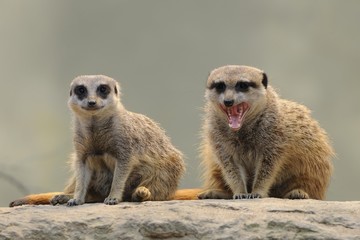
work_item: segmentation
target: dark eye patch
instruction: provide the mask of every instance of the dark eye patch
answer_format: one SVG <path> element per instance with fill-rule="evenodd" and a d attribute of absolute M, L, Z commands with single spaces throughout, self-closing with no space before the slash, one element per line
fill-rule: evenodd
<path fill-rule="evenodd" d="M 236 93 L 237 92 L 244 92 L 248 91 L 250 87 L 251 87 L 255 88 L 256 86 L 257 85 L 253 82 L 242 81 L 238 81 L 235 86 Z"/>
<path fill-rule="evenodd" d="M 218 92 L 216 93 L 221 93 L 225 92 L 226 88 L 226 84 L 222 81 L 218 82 L 213 82 L 210 87 L 211 90 L 215 88 L 215 90 Z"/>
<path fill-rule="evenodd" d="M 88 92 L 85 86 L 83 85 L 79 85 L 75 87 L 74 90 L 75 96 L 76 94 L 79 99 L 80 100 L 81 100 L 87 97 Z"/>
<path fill-rule="evenodd" d="M 97 89 L 97 93 L 101 98 L 106 99 L 109 94 L 111 90 L 109 86 L 105 84 L 101 84 Z"/>

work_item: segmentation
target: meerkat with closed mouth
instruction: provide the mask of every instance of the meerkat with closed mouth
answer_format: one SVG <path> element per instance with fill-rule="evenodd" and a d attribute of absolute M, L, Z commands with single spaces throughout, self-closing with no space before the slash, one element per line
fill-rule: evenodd
<path fill-rule="evenodd" d="M 72 206 L 90 202 L 103 202 L 109 205 L 117 204 L 122 201 L 140 201 L 169 200 L 174 197 L 179 181 L 185 170 L 181 152 L 174 147 L 165 133 L 154 121 L 143 115 L 127 111 L 121 103 L 120 98 L 120 87 L 117 81 L 104 75 L 90 75 L 76 77 L 71 84 L 68 104 L 74 115 L 74 152 L 71 162 L 73 175 L 63 193 L 58 192 L 32 195 L 13 201 L 9 206 L 14 206 L 26 204 L 65 204 Z"/>
<path fill-rule="evenodd" d="M 311 116 L 307 108 L 297 103 L 281 99 L 268 83 L 267 75 L 259 69 L 247 66 L 227 65 L 213 70 L 208 77 L 205 97 L 206 101 L 204 122 L 202 135 L 203 139 L 201 150 L 205 172 L 204 170 L 205 189 L 197 196 L 201 199 L 213 198 L 234 199 L 270 197 L 297 199 L 324 199 L 332 171 L 331 158 L 334 154 L 326 133 Z"/>

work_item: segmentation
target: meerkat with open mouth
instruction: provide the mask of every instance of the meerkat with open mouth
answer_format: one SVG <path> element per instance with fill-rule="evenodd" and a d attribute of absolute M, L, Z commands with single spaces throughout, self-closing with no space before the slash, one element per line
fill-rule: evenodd
<path fill-rule="evenodd" d="M 331 157 L 334 153 L 325 132 L 311 116 L 307 108 L 297 103 L 281 99 L 268 83 L 267 75 L 259 69 L 247 66 L 230 65 L 218 68 L 212 71 L 208 78 L 205 96 L 206 102 L 203 130 L 202 155 L 204 168 L 205 189 L 197 196 L 201 199 L 214 198 L 235 199 L 269 197 L 297 199 L 324 199 L 332 171 Z"/>

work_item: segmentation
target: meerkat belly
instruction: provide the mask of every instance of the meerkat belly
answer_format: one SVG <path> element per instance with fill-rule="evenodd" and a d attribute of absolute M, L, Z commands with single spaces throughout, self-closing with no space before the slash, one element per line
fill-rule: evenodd
<path fill-rule="evenodd" d="M 243 150 L 238 150 L 238 153 L 235 158 L 235 164 L 236 164 L 244 182 L 248 193 L 251 193 L 253 189 L 253 186 L 256 173 L 257 163 L 258 162 L 255 155 L 251 153 L 247 152 Z"/>
<path fill-rule="evenodd" d="M 113 180 L 113 176 L 115 163 L 113 159 L 106 154 L 100 154 L 96 155 L 93 155 L 89 157 L 88 157 L 87 161 L 88 165 L 91 170 L 92 174 L 91 180 L 89 188 L 90 191 L 94 191 L 101 194 L 101 195 L 106 196 L 109 194 L 111 186 Z"/>

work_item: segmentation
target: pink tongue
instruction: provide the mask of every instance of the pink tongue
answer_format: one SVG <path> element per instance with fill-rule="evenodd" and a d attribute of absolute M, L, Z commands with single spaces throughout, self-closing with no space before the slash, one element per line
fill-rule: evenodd
<path fill-rule="evenodd" d="M 241 121 L 240 123 L 242 111 L 240 112 L 239 113 L 239 109 L 241 109 L 241 107 L 237 105 L 230 108 L 228 108 L 229 124 L 230 127 L 234 129 L 239 129 L 241 126 Z"/>

